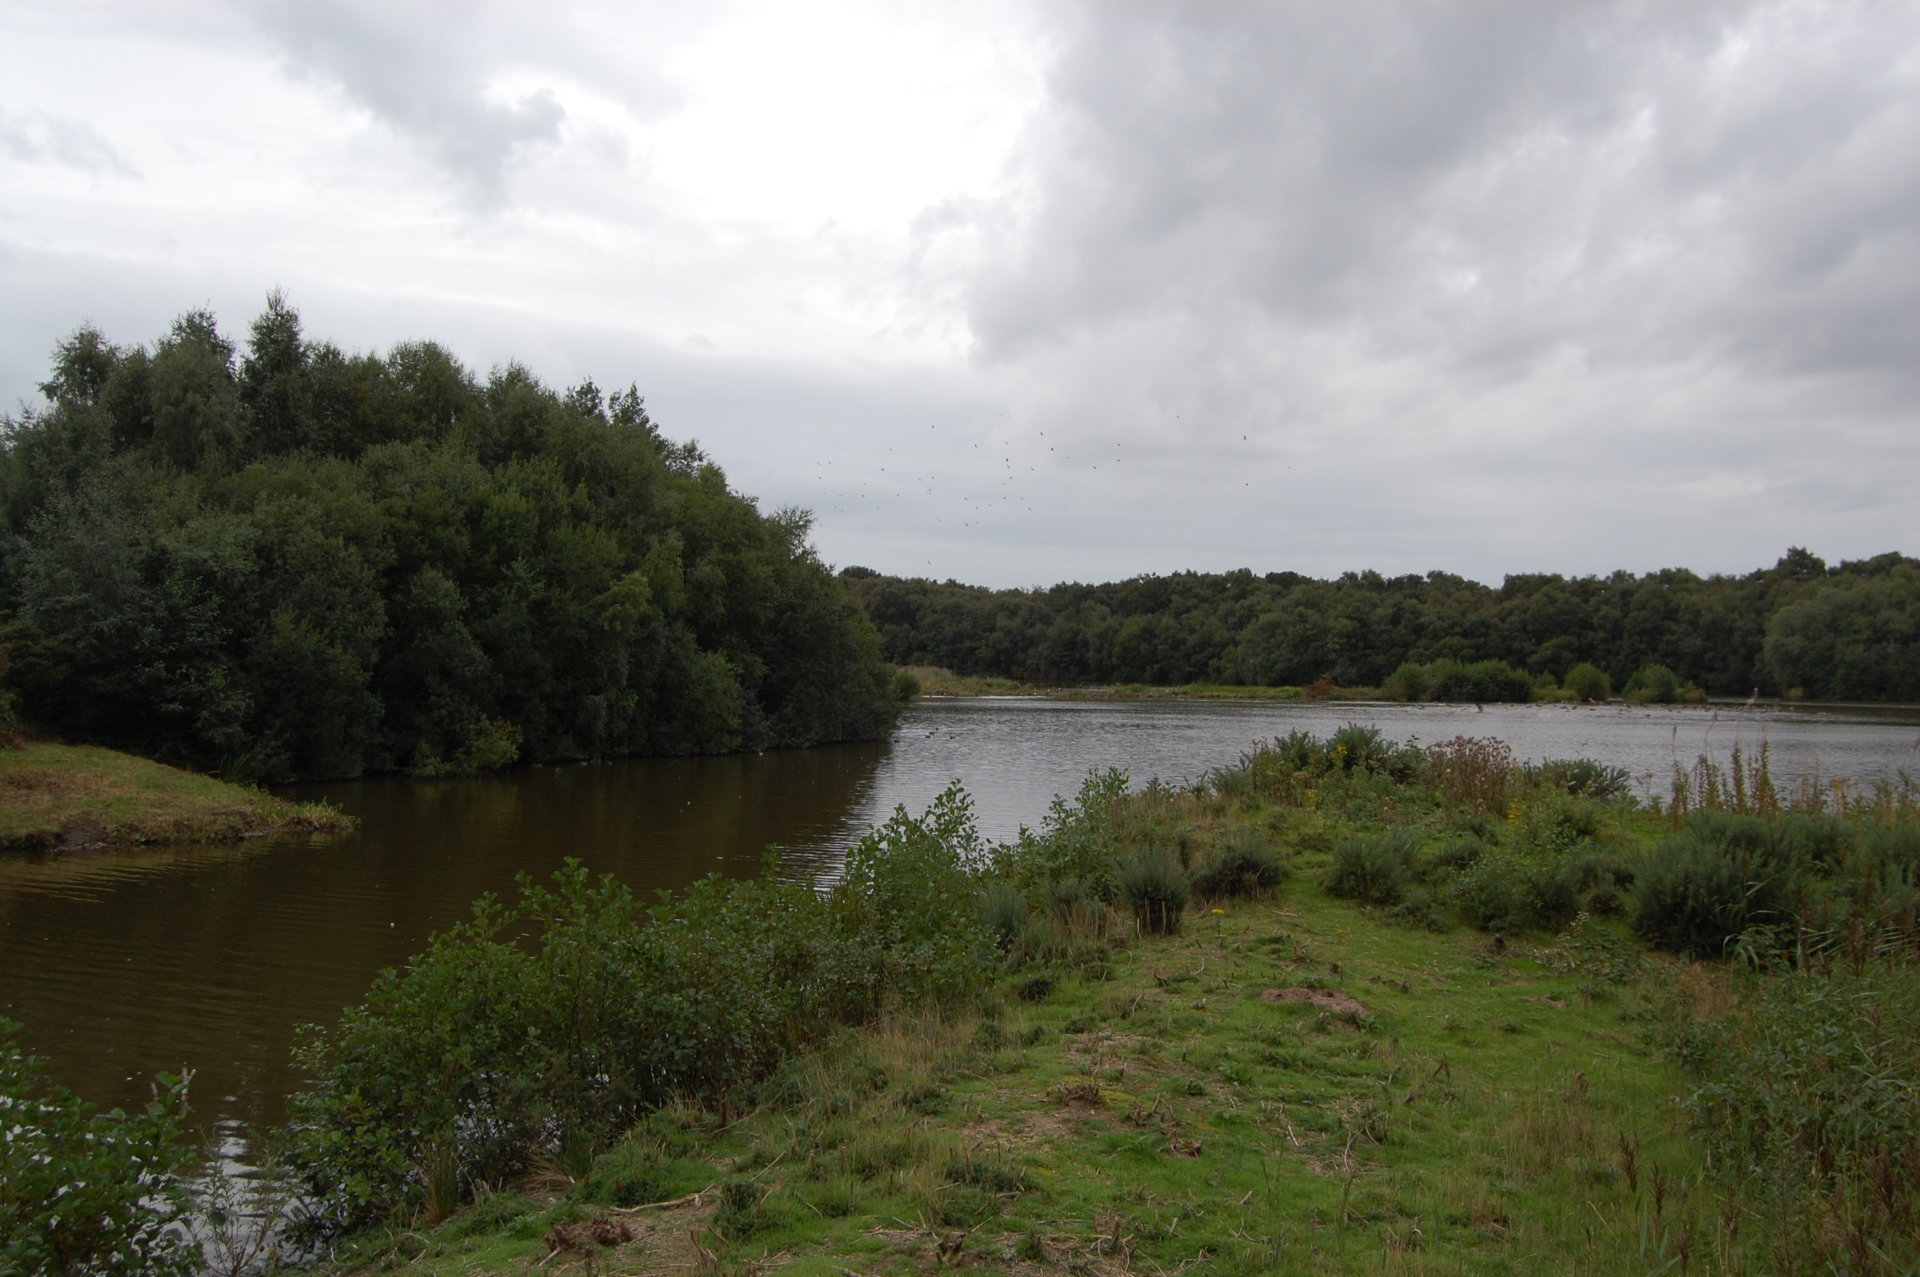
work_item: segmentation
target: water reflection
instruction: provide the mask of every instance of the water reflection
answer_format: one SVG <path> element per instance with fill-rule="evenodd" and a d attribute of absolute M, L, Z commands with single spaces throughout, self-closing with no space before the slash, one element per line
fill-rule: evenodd
<path fill-rule="evenodd" d="M 714 759 L 654 760 L 520 769 L 502 776 L 453 782 L 380 778 L 300 787 L 297 797 L 327 797 L 361 819 L 352 835 L 95 855 L 0 858 L 0 1012 L 26 1023 L 26 1045 L 49 1058 L 53 1076 L 101 1104 L 140 1102 L 154 1071 L 195 1068 L 194 1105 L 203 1122 L 275 1121 L 294 1079 L 288 1062 L 294 1024 L 333 1019 L 382 967 L 399 965 L 485 892 L 510 893 L 521 872 L 543 878 L 571 856 L 642 891 L 679 887 L 709 872 L 752 874 L 771 845 L 782 847 L 790 874 L 832 873 L 847 845 L 899 804 L 918 812 L 951 780 L 967 784 L 984 834 L 1002 839 L 1042 820 L 1053 794 L 1073 792 L 1090 769 L 1114 767 L 1177 784 L 1234 761 L 1250 744 L 1302 726 L 1323 734 L 1350 720 L 1374 721 L 1391 737 L 1437 741 L 1460 733 L 1504 738 L 1522 759 L 1587 756 L 1624 766 L 1660 793 L 1675 763 L 1767 745 L 1781 786 L 1807 775 L 1883 778 L 1920 771 L 1920 712 L 1910 709 L 1675 710 L 1625 707 L 1210 704 L 980 700 L 922 704 L 904 718 L 892 742 Z"/>

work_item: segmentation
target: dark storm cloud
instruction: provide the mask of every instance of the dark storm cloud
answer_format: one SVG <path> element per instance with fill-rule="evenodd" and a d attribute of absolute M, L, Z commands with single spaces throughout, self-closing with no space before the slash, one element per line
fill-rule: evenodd
<path fill-rule="evenodd" d="M 1436 353 L 1458 376 L 1505 375 L 1566 343 L 1605 363 L 1729 358 L 1778 376 L 1873 367 L 1911 390 L 1914 349 L 1888 322 L 1920 283 L 1920 100 L 1913 69 L 1920 28 L 1913 6 L 1500 4 L 1087 5 L 1067 42 L 1027 155 L 1036 186 L 1031 221 L 976 283 L 970 313 L 982 358 L 1004 361 L 1120 328 L 1142 313 L 1226 329 L 1256 318 L 1279 336 L 1343 325 L 1377 354 Z"/>
<path fill-rule="evenodd" d="M 399 5 L 350 0 L 344 3 L 308 4 L 282 0 L 256 10 L 261 27 L 278 44 L 292 73 L 336 85 L 349 99 L 421 148 L 434 164 L 460 184 L 465 194 L 482 206 L 499 205 L 506 197 L 510 165 L 530 147 L 559 140 L 566 113 L 550 88 L 539 88 L 502 102 L 490 93 L 490 79 L 511 62 L 519 50 L 489 35 L 486 7 L 460 4 Z"/>

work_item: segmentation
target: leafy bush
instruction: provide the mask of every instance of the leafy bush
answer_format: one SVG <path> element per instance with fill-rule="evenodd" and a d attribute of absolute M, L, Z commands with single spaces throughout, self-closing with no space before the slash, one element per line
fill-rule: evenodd
<path fill-rule="evenodd" d="M 727 1108 L 786 1057 L 841 1025 L 863 1022 L 895 1003 L 941 1011 L 974 1004 L 989 975 L 987 934 L 976 909 L 978 889 L 967 867 L 981 855 L 966 796 L 955 787 L 940 796 L 923 818 L 899 812 L 850 851 L 841 880 L 826 894 L 769 875 L 744 883 L 709 877 L 675 898 L 646 909 L 622 885 L 570 863 L 546 888 L 524 880 L 515 906 L 483 898 L 470 921 L 443 932 L 403 971 L 387 971 L 332 1031 L 308 1029 L 299 1057 L 317 1084 L 292 1100 L 291 1155 L 327 1225 L 357 1228 L 422 1208 L 441 1215 L 476 1185 L 509 1180 L 537 1160 L 608 1145 L 650 1110 L 681 1096 Z"/>
<path fill-rule="evenodd" d="M 1192 886 L 1202 897 L 1220 899 L 1261 896 L 1270 892 L 1284 882 L 1291 872 L 1289 864 L 1267 838 L 1257 830 L 1243 827 L 1234 831 L 1192 875 Z"/>
<path fill-rule="evenodd" d="M 1609 800 L 1623 796 L 1629 792 L 1631 777 L 1627 768 L 1583 758 L 1579 759 L 1548 759 L 1539 764 L 1527 764 L 1523 771 L 1529 781 L 1553 787 L 1569 795 Z"/>
<path fill-rule="evenodd" d="M 1409 873 L 1414 861 L 1416 838 L 1410 831 L 1397 830 L 1381 833 L 1357 835 L 1344 840 L 1336 846 L 1324 886 L 1329 895 L 1375 905 L 1388 906 L 1400 903 L 1409 883 Z"/>
<path fill-rule="evenodd" d="M 1438 898 L 1425 887 L 1414 886 L 1407 889 L 1400 903 L 1388 909 L 1388 916 L 1394 921 L 1403 925 L 1419 927 L 1440 934 L 1451 929 L 1452 921 Z"/>
<path fill-rule="evenodd" d="M 1606 673 L 1590 663 L 1582 662 L 1569 670 L 1561 685 L 1583 702 L 1595 702 L 1609 700 L 1612 695 L 1611 682 Z"/>
<path fill-rule="evenodd" d="M 1488 857 L 1478 862 L 1458 879 L 1455 888 L 1455 896 L 1462 920 L 1476 929 L 1487 932 L 1514 932 L 1526 929 L 1531 919 L 1532 907 L 1525 884 L 1513 864 L 1505 859 Z"/>
<path fill-rule="evenodd" d="M 1115 898 L 1115 841 L 1111 825 L 1120 802 L 1128 794 L 1128 774 L 1118 768 L 1089 774 L 1072 803 L 1056 795 L 1039 832 L 1023 828 L 1015 842 L 994 849 L 994 870 L 1031 892 L 1044 892 L 1053 884 L 1075 879 L 1101 903 Z"/>
<path fill-rule="evenodd" d="M 1122 863 L 1115 878 L 1119 897 L 1126 902 L 1143 931 L 1150 934 L 1171 934 L 1178 931 L 1190 894 L 1189 877 L 1174 855 L 1158 846 L 1140 849 Z"/>
<path fill-rule="evenodd" d="M 186 1081 L 162 1074 L 152 1103 L 133 1115 L 119 1109 L 99 1114 L 67 1089 L 42 1085 L 40 1061 L 17 1046 L 18 1024 L 0 1017 L 0 1186 L 0 1271 L 11 1273 L 107 1274 L 111 1273 L 192 1274 L 200 1257 L 181 1225 L 190 1205 L 183 1177 L 193 1158 L 182 1137 Z"/>
<path fill-rule="evenodd" d="M 1752 928 L 1780 929 L 1792 921 L 1790 905 L 1795 884 L 1793 865 L 1779 862 L 1766 823 L 1754 817 L 1720 817 L 1718 813 L 1700 813 L 1683 831 L 1667 839 L 1649 855 L 1635 877 L 1634 932 L 1649 943 L 1675 952 L 1719 956 Z"/>
<path fill-rule="evenodd" d="M 1399 701 L 1419 701 L 1426 698 L 1428 684 L 1426 671 L 1419 663 L 1408 661 L 1397 667 L 1380 686 L 1379 693 L 1383 699 Z"/>
<path fill-rule="evenodd" d="M 1524 876 L 1528 925 L 1548 929 L 1558 928 L 1574 918 L 1581 908 L 1582 875 L 1579 865 L 1561 861 L 1532 867 Z"/>
<path fill-rule="evenodd" d="M 1633 703 L 1673 703 L 1680 697 L 1681 683 L 1677 675 L 1667 666 L 1657 663 L 1650 663 L 1639 668 L 1630 676 L 1623 690 L 1624 699 Z"/>
<path fill-rule="evenodd" d="M 1496 659 L 1469 663 L 1443 658 L 1426 666 L 1427 694 L 1431 700 L 1451 702 L 1526 702 L 1532 697 L 1532 680 L 1527 673 Z"/>

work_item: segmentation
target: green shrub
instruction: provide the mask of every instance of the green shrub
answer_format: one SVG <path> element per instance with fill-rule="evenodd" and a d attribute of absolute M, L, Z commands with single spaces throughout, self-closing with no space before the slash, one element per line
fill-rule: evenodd
<path fill-rule="evenodd" d="M 1670 668 L 1658 663 L 1650 663 L 1639 668 L 1630 676 L 1623 689 L 1623 697 L 1631 703 L 1653 703 L 1672 704 L 1678 699 L 1681 691 L 1681 683 L 1678 677 Z"/>
<path fill-rule="evenodd" d="M 774 1215 L 768 1208 L 769 1190 L 750 1178 L 736 1177 L 724 1181 L 720 1186 L 716 1208 L 710 1222 L 712 1230 L 729 1242 L 741 1242 L 774 1225 Z"/>
<path fill-rule="evenodd" d="M 1612 695 L 1611 682 L 1606 673 L 1590 663 L 1582 662 L 1569 670 L 1562 682 L 1563 687 L 1574 694 L 1581 702 L 1596 702 L 1608 700 Z"/>
<path fill-rule="evenodd" d="M 1528 925 L 1542 929 L 1557 929 L 1573 919 L 1581 908 L 1582 874 L 1578 864 L 1563 862 L 1535 866 L 1525 874 Z"/>
<path fill-rule="evenodd" d="M 1189 878 L 1175 856 L 1161 848 L 1147 847 L 1139 850 L 1122 863 L 1117 874 L 1117 887 L 1120 898 L 1126 902 L 1142 930 L 1151 934 L 1171 934 L 1177 932 L 1190 894 Z"/>
<path fill-rule="evenodd" d="M 1631 776 L 1627 768 L 1582 758 L 1578 759 L 1549 759 L 1537 764 L 1526 764 L 1524 773 L 1529 781 L 1550 786 L 1572 796 L 1609 800 L 1623 796 L 1629 792 Z"/>
<path fill-rule="evenodd" d="M 1335 732 L 1327 741 L 1326 752 L 1331 769 L 1366 772 L 1402 781 L 1410 780 L 1424 763 L 1425 754 L 1416 746 L 1398 743 L 1386 739 L 1378 726 L 1350 722 Z"/>
<path fill-rule="evenodd" d="M 15 708 L 16 697 L 6 684 L 9 667 L 8 646 L 4 641 L 0 641 L 0 748 L 17 747 L 21 742 L 21 729 Z"/>
<path fill-rule="evenodd" d="M 1408 885 L 1415 854 L 1416 838 L 1410 831 L 1397 830 L 1382 833 L 1355 835 L 1336 845 L 1324 886 L 1329 895 L 1381 906 L 1391 906 L 1400 902 Z"/>
<path fill-rule="evenodd" d="M 1676 952 L 1713 956 L 1724 955 L 1735 941 L 1757 927 L 1780 933 L 1793 921 L 1791 904 L 1797 884 L 1796 866 L 1777 857 L 1779 849 L 1764 820 L 1700 812 L 1683 831 L 1667 839 L 1647 857 L 1635 877 L 1633 926 L 1636 934 L 1650 944 Z"/>
<path fill-rule="evenodd" d="M 1425 699 L 1428 688 L 1425 669 L 1417 663 L 1409 661 L 1399 665 L 1380 686 L 1379 693 L 1383 699 L 1399 701 L 1419 701 Z"/>
<path fill-rule="evenodd" d="M 44 1086 L 40 1078 L 41 1062 L 17 1046 L 18 1024 L 0 1017 L 0 1162 L 0 1273 L 98 1274 L 125 1272 L 186 1275 L 198 1271 L 200 1256 L 181 1226 L 190 1205 L 184 1178 L 194 1156 L 181 1137 L 187 1085 L 182 1079 L 162 1074 L 154 1101 L 136 1114 L 117 1109 L 101 1114 L 65 1088 Z"/>
<path fill-rule="evenodd" d="M 1463 921 L 1478 930 L 1488 932 L 1510 932 L 1524 930 L 1529 923 L 1533 909 L 1526 886 L 1513 864 L 1504 858 L 1488 857 L 1482 859 L 1458 878 L 1455 889 L 1455 898 Z"/>
<path fill-rule="evenodd" d="M 510 1181 L 540 1157 L 564 1159 L 619 1138 L 651 1110 L 683 1097 L 726 1111 L 788 1057 L 841 1025 L 864 1023 L 893 1003 L 945 1012 L 976 1004 L 991 974 L 971 864 L 981 855 L 966 796 L 955 787 L 918 818 L 899 812 L 849 852 L 841 880 L 824 894 L 769 874 L 745 883 L 712 877 L 648 909 L 623 886 L 570 863 L 546 888 L 524 879 L 516 905 L 481 900 L 472 920 L 441 933 L 405 969 L 383 972 L 363 1005 L 349 1010 L 332 1031 L 308 1030 L 299 1059 L 316 1083 L 292 1099 L 291 1158 L 328 1226 L 360 1228 L 422 1209 L 439 1214 L 477 1186 Z"/>
<path fill-rule="evenodd" d="M 1403 925 L 1415 926 L 1438 933 L 1443 933 L 1451 929 L 1452 922 L 1436 896 L 1424 887 L 1414 886 L 1407 889 L 1400 903 L 1388 909 L 1388 918 Z"/>
<path fill-rule="evenodd" d="M 1429 863 L 1436 870 L 1448 873 L 1456 873 L 1470 868 L 1493 850 L 1484 837 L 1466 837 L 1449 842 L 1433 853 Z"/>
<path fill-rule="evenodd" d="M 889 696 L 895 702 L 909 702 L 919 697 L 923 690 L 921 681 L 912 671 L 900 669 L 893 674 L 889 684 Z"/>
<path fill-rule="evenodd" d="M 1427 698 L 1437 701 L 1454 702 L 1525 702 L 1531 699 L 1533 687 L 1531 676 L 1497 659 L 1469 663 L 1443 658 L 1426 666 Z"/>
<path fill-rule="evenodd" d="M 994 870 L 1034 894 L 1048 890 L 1049 885 L 1075 879 L 1102 904 L 1114 898 L 1115 840 L 1112 824 L 1130 786 L 1126 772 L 1116 769 L 1089 774 L 1072 803 L 1056 795 L 1038 832 L 1023 828 L 1014 843 L 994 849 Z"/>
<path fill-rule="evenodd" d="M 1242 827 L 1235 830 L 1192 875 L 1192 887 L 1204 898 L 1223 899 L 1262 896 L 1280 886 L 1291 873 L 1291 868 L 1283 856 L 1262 833 L 1252 828 Z"/>

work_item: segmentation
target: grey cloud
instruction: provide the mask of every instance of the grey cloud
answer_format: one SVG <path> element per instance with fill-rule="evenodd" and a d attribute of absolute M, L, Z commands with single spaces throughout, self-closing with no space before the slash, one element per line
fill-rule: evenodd
<path fill-rule="evenodd" d="M 1788 373 L 1873 359 L 1920 366 L 1884 341 L 1813 341 L 1805 330 L 1839 333 L 1879 324 L 1886 293 L 1915 294 L 1920 136 L 1909 67 L 1920 42 L 1914 6 L 1516 4 L 1085 6 L 1051 79 L 1052 102 L 1030 141 L 1033 214 L 974 281 L 969 312 L 981 359 L 1016 361 L 1143 315 L 1213 316 L 1223 330 L 1251 308 L 1297 334 L 1344 324 L 1385 356 L 1437 349 L 1459 374 L 1503 378 L 1571 342 L 1601 363 L 1710 356 L 1753 360 L 1757 371 Z"/>
<path fill-rule="evenodd" d="M 27 163 L 50 163 L 110 176 L 131 178 L 139 175 L 106 137 L 88 123 L 39 112 L 16 116 L 0 108 L 0 149 L 16 160 Z"/>
<path fill-rule="evenodd" d="M 487 33 L 485 7 L 452 4 L 415 7 L 351 2 L 314 5 L 286 1 L 257 10 L 264 29 L 281 47 L 291 72 L 333 84 L 377 119 L 413 141 L 480 206 L 494 206 L 506 201 L 511 164 L 530 147 L 559 140 L 566 113 L 549 88 L 539 89 L 508 103 L 488 97 L 488 78 L 510 62 L 516 49 Z"/>

